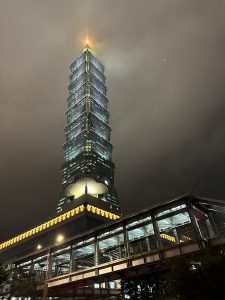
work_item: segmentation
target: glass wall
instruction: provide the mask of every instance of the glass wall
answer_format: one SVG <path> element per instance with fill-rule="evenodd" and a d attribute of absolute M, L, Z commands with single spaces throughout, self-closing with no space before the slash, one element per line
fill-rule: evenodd
<path fill-rule="evenodd" d="M 207 239 L 215 237 L 217 235 L 221 235 L 225 234 L 225 209 L 221 206 L 198 202 L 195 207 L 194 205 L 193 208 L 194 214 L 198 223 L 199 228 L 203 237 Z"/>
<path fill-rule="evenodd" d="M 211 219 L 211 223 L 215 226 L 213 226 L 214 228 L 215 234 L 220 235 L 225 235 L 225 208 L 220 206 L 214 205 L 213 204 L 210 208 L 209 218 Z"/>
<path fill-rule="evenodd" d="M 35 273 L 37 282 L 38 281 L 41 281 L 45 279 L 46 278 L 47 264 L 47 255 L 45 255 L 34 259 L 33 262 L 33 269 Z"/>
<path fill-rule="evenodd" d="M 122 226 L 111 231 L 108 231 L 103 233 L 98 236 L 98 250 L 99 248 L 98 255 L 98 264 L 101 264 L 109 262 L 125 257 L 124 236 Z"/>
<path fill-rule="evenodd" d="M 74 271 L 78 271 L 84 269 L 86 269 L 95 265 L 95 239 L 93 238 L 79 242 L 73 246 L 72 259 L 72 270 Z"/>
<path fill-rule="evenodd" d="M 49 271 L 49 277 L 54 277 L 69 273 L 70 269 L 70 263 L 71 247 L 68 247 L 52 252 L 51 256 L 51 260 L 50 264 L 51 268 Z"/>
<path fill-rule="evenodd" d="M 153 226 L 151 222 L 151 218 L 149 215 L 148 217 L 144 217 L 141 219 L 136 220 L 131 222 L 126 225 L 128 235 L 129 247 L 129 254 L 132 255 L 148 251 L 153 250 L 157 248 L 157 241 L 154 232 Z"/>
<path fill-rule="evenodd" d="M 16 265 L 19 271 L 20 269 L 26 272 L 35 272 L 37 281 L 43 281 L 47 274 L 51 277 L 55 277 L 72 272 L 83 270 L 99 265 L 116 261 L 126 257 L 160 249 L 160 247 L 166 248 L 177 244 L 191 241 L 201 237 L 208 239 L 225 234 L 225 207 L 211 203 L 204 203 L 196 200 L 193 205 L 191 202 L 188 207 L 182 203 L 172 206 L 166 205 L 158 209 L 150 210 L 143 216 L 142 213 L 137 216 L 129 217 L 120 221 L 119 220 L 95 231 L 81 238 L 71 241 L 71 245 L 61 249 L 57 246 L 58 249 L 51 252 L 49 268 L 47 268 L 47 251 L 37 254 L 31 259 Z M 40 254 L 40 258 L 35 256 Z"/>
<path fill-rule="evenodd" d="M 20 270 L 26 273 L 29 273 L 32 269 L 33 268 L 32 264 L 32 260 L 28 260 L 30 261 L 27 261 L 17 265 L 18 270 Z"/>
<path fill-rule="evenodd" d="M 185 206 L 180 205 L 182 206 L 175 207 L 171 209 L 165 210 L 163 214 L 162 211 L 160 214 L 156 215 L 157 224 L 160 236 L 161 243 L 163 247 L 166 247 L 172 245 L 176 243 L 180 243 L 188 241 L 196 238 L 196 234 L 190 218 L 189 214 L 184 207 Z"/>

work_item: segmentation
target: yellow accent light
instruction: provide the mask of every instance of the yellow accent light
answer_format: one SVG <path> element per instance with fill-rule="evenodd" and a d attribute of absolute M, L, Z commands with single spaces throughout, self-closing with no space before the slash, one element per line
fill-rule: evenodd
<path fill-rule="evenodd" d="M 171 236 L 167 234 L 161 233 L 160 236 L 162 238 L 175 243 L 176 241 L 175 237 Z"/>
<path fill-rule="evenodd" d="M 18 242 L 38 233 L 47 229 L 48 228 L 53 226 L 59 223 L 76 215 L 85 211 L 105 217 L 112 220 L 116 220 L 116 219 L 120 218 L 120 216 L 109 212 L 89 204 L 86 205 L 88 206 L 81 205 L 56 217 L 37 226 L 21 234 L 14 237 L 9 240 L 2 243 L 0 243 L 0 250 L 5 248 Z"/>
<path fill-rule="evenodd" d="M 161 233 L 160 236 L 162 238 L 172 242 L 176 243 L 176 241 L 175 237 L 171 236 L 167 234 Z M 191 238 L 190 237 L 182 236 L 186 239 L 185 240 L 191 240 Z M 181 243 L 185 241 L 181 239 L 178 241 Z"/>

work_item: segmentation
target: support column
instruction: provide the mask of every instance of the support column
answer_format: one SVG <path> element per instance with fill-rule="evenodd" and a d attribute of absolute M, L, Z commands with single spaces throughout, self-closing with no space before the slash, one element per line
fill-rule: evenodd
<path fill-rule="evenodd" d="M 214 232 L 217 237 L 220 235 L 218 229 L 213 215 L 211 211 L 208 212 L 208 217 Z"/>
<path fill-rule="evenodd" d="M 49 252 L 47 257 L 49 258 L 47 259 L 48 263 L 47 276 L 47 279 L 51 278 L 52 274 L 52 260 L 51 251 L 49 248 Z"/>
<path fill-rule="evenodd" d="M 204 241 L 204 238 L 199 227 L 198 223 L 194 214 L 192 205 L 191 204 L 187 204 L 187 210 L 189 214 L 191 222 L 191 223 L 193 226 L 196 236 L 199 239 L 203 239 Z"/>
<path fill-rule="evenodd" d="M 208 217 L 205 222 L 206 224 L 209 235 L 209 238 L 212 238 L 216 236 L 215 232 L 214 231 L 213 227 Z"/>
<path fill-rule="evenodd" d="M 146 237 L 145 237 L 145 240 L 147 244 L 147 251 L 150 251 L 151 249 L 150 250 L 149 235 L 148 232 L 147 232 L 146 227 L 145 228 Z M 145 226 L 145 225 L 144 225 Z"/>
<path fill-rule="evenodd" d="M 179 236 L 178 236 L 176 227 L 172 229 L 174 236 L 175 234 L 176 243 L 180 243 Z"/>
<path fill-rule="evenodd" d="M 51 254 L 50 250 L 51 251 L 49 247 L 47 254 L 46 268 L 45 279 L 43 293 L 43 298 L 41 299 L 46 300 L 48 299 L 48 286 L 47 279 L 48 281 L 50 271 L 49 271 L 51 267 Z"/>
<path fill-rule="evenodd" d="M 74 270 L 74 252 L 72 246 L 72 244 L 70 250 L 70 254 L 69 269 L 69 273 L 72 273 Z"/>
<path fill-rule="evenodd" d="M 117 248 L 119 252 L 119 258 L 123 258 L 122 245 L 120 244 L 119 237 L 117 237 Z"/>
<path fill-rule="evenodd" d="M 163 247 L 161 240 L 160 233 L 158 227 L 157 222 L 154 215 L 151 215 L 152 221 L 154 232 L 156 239 L 157 245 L 159 249 L 162 249 Z"/>
<path fill-rule="evenodd" d="M 126 228 L 125 224 L 123 224 L 123 228 L 124 240 L 125 253 L 125 257 L 129 257 L 130 256 L 130 252 L 129 239 L 128 232 Z"/>
<path fill-rule="evenodd" d="M 94 251 L 95 249 L 94 258 L 94 263 L 96 267 L 99 263 L 99 244 L 97 238 L 97 236 L 95 236 L 94 245 Z"/>
<path fill-rule="evenodd" d="M 161 239 L 159 230 L 156 219 L 154 214 L 151 215 L 153 227 L 156 239 L 156 241 L 158 248 L 160 251 L 159 250 L 159 255 L 160 259 L 164 259 L 164 256 L 163 247 Z"/>
<path fill-rule="evenodd" d="M 34 268 L 34 264 L 33 259 L 31 260 L 30 271 L 33 272 Z"/>

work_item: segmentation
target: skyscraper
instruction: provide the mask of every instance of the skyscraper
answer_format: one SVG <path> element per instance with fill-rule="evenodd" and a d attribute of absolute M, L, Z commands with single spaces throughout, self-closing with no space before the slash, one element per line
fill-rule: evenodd
<path fill-rule="evenodd" d="M 62 167 L 62 176 L 63 194 L 58 204 L 57 211 L 60 212 L 65 204 L 75 200 L 84 194 L 89 194 L 109 203 L 113 210 L 120 210 L 116 190 L 114 186 L 114 172 L 115 166 L 112 160 L 112 145 L 110 141 L 111 128 L 109 124 L 108 100 L 106 96 L 107 90 L 105 83 L 104 66 L 94 55 L 87 43 L 82 53 L 71 65 L 70 68 L 71 72 L 70 77 L 68 103 L 68 108 L 66 113 L 67 121 L 65 132 L 66 140 L 64 146 L 64 163 Z"/>

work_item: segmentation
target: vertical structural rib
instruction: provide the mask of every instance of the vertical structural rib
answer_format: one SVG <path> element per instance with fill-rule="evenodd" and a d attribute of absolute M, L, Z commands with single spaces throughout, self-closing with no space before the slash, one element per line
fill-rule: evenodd
<path fill-rule="evenodd" d="M 99 182 L 106 184 L 110 191 L 105 195 L 104 200 L 109 202 L 113 209 L 120 210 L 116 191 L 114 187 L 114 172 L 115 166 L 112 160 L 112 145 L 110 141 L 111 129 L 109 125 L 109 113 L 107 109 L 108 104 L 108 100 L 106 96 L 107 90 L 105 83 L 106 79 L 104 73 L 104 67 L 94 55 L 87 44 L 82 54 L 71 64 L 70 68 L 71 72 L 70 77 L 68 103 L 68 108 L 66 113 L 67 121 L 65 132 L 66 140 L 64 146 L 64 163 L 62 167 L 62 183 L 64 188 L 70 184 L 75 182 L 81 178 L 85 177 L 92 178 Z M 72 200 L 63 195 L 60 200 L 57 209 L 59 213 L 62 209 L 62 206 Z"/>

